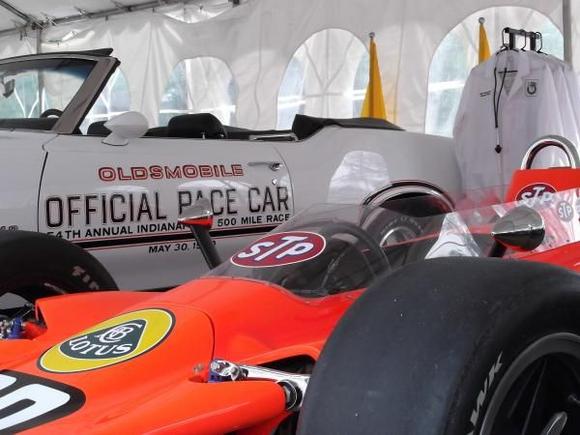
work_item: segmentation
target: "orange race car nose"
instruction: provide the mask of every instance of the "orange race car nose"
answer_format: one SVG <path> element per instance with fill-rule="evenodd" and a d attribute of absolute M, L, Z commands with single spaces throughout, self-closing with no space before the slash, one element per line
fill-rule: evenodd
<path fill-rule="evenodd" d="M 177 385 L 190 385 L 193 390 L 186 388 L 189 401 L 198 396 L 195 385 L 203 385 L 207 377 L 208 366 L 213 356 L 214 336 L 212 324 L 205 313 L 185 305 L 158 303 L 153 306 L 145 302 L 133 307 L 128 311 L 108 319 L 59 341 L 39 346 L 41 340 L 29 342 L 37 351 L 27 354 L 27 359 L 20 359 L 1 368 L 3 372 L 16 379 L 22 378 L 22 388 L 26 388 L 26 379 L 33 378 L 36 384 L 46 382 L 48 388 L 58 389 L 62 386 L 66 387 L 62 394 L 69 394 L 67 388 L 74 389 L 78 406 L 70 406 L 70 401 L 63 401 L 62 407 L 72 411 L 64 415 L 51 404 L 47 408 L 50 415 L 42 419 L 42 424 L 22 427 L 43 433 L 53 433 L 64 428 L 69 433 L 95 430 L 111 420 L 126 421 L 129 409 L 134 410 L 156 401 L 159 396 L 178 389 Z M 132 425 L 144 417 L 138 412 L 132 414 Z M 5 416 L 0 408 L 0 426 L 11 415 Z M 36 403 L 43 398 L 30 397 L 31 403 Z M 22 346 L 24 340 L 16 340 Z M 3 345 L 11 346 L 7 340 Z"/>

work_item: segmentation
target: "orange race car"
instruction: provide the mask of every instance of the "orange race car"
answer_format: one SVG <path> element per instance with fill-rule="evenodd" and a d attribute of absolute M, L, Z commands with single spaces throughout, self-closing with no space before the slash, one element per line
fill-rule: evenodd
<path fill-rule="evenodd" d="M 387 208 L 341 205 L 322 205 L 309 209 L 228 259 L 205 276 L 166 292 L 98 292 L 39 299 L 34 308 L 6 311 L 0 325 L 0 432 L 53 433 L 196 433 L 279 434 L 294 432 L 311 372 L 325 342 L 342 315 L 379 275 L 383 286 L 388 287 L 389 277 L 405 275 L 406 270 L 417 271 L 417 264 L 437 264 L 439 257 L 468 257 L 485 263 L 484 257 L 511 257 L 556 264 L 577 271 L 580 267 L 580 192 L 578 186 L 546 194 L 518 195 L 537 191 L 526 185 L 516 191 L 517 201 L 460 210 L 435 216 L 420 216 L 417 200 L 424 206 L 424 198 L 410 198 L 393 201 Z M 208 263 L 214 267 L 219 261 L 208 234 L 212 219 L 209 205 L 200 203 L 181 221 L 192 228 Z M 530 171 L 542 176 L 542 182 L 552 185 L 562 179 L 560 170 Z M 315 413 L 319 402 L 307 396 L 308 415 Z M 354 332 L 362 342 L 370 332 L 363 329 Z M 350 375 L 372 379 L 372 374 L 357 372 Z M 307 429 L 312 419 L 305 419 L 305 433 L 319 433 Z M 430 276 L 414 276 L 428 282 Z M 326 408 L 335 399 L 327 398 Z M 450 276 L 459 271 L 448 269 Z"/>

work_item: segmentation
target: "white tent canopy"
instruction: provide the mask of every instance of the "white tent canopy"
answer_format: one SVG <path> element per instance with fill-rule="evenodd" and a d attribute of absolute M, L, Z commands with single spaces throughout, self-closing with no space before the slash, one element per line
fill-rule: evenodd
<path fill-rule="evenodd" d="M 185 59 L 213 58 L 219 60 L 209 71 L 190 60 L 179 74 L 186 74 L 187 86 L 200 85 L 192 92 L 197 96 L 201 89 L 212 89 L 203 82 L 218 75 L 225 84 L 232 83 L 227 104 L 236 115 L 232 118 L 239 126 L 254 128 L 274 128 L 278 124 L 279 92 L 287 70 L 295 67 L 292 58 L 316 67 L 309 69 L 302 64 L 302 72 L 316 77 L 319 89 L 300 101 L 308 114 L 337 116 L 332 110 L 333 102 L 348 94 L 337 82 L 356 79 L 356 67 L 345 65 L 353 55 L 361 57 L 360 44 L 367 45 L 369 31 L 376 33 L 384 89 L 390 117 L 409 130 L 424 131 L 430 66 L 437 48 L 448 33 L 469 18 L 473 21 L 471 44 L 476 44 L 478 11 L 484 16 L 495 8 L 509 6 L 499 19 L 491 20 L 489 24 L 514 27 L 535 26 L 535 16 L 520 13 L 525 8 L 546 19 L 563 32 L 566 0 L 333 0 L 247 0 L 236 7 L 224 0 L 206 1 L 200 11 L 200 2 L 159 2 L 160 7 L 98 18 L 97 12 L 129 5 L 150 4 L 146 1 L 72 0 L 11 0 L 29 19 L 45 22 L 38 41 L 36 31 L 18 32 L 0 38 L 0 58 L 36 52 L 38 48 L 43 52 L 111 47 L 122 63 L 121 68 L 129 89 L 131 109 L 143 112 L 152 124 L 157 124 L 169 81 L 174 80 L 176 67 Z M 0 30 L 27 24 L 18 16 L 4 9 L 0 14 Z M 580 23 L 574 23 L 570 33 L 574 48 L 580 51 Z M 499 30 L 490 26 L 488 30 L 493 47 L 499 48 Z M 93 18 L 60 23 L 57 19 L 80 14 Z M 299 49 L 314 34 L 321 35 L 300 54 Z M 330 56 L 329 47 L 341 47 L 342 57 Z M 580 5 L 572 5 L 572 16 L 580 16 Z M 317 98 L 332 102 L 325 106 L 313 103 Z M 46 21 L 56 20 L 57 25 L 46 25 Z M 338 29 L 342 32 L 323 32 L 327 29 Z M 195 15 L 205 10 L 205 17 Z M 188 11 L 190 18 L 182 21 Z"/>
<path fill-rule="evenodd" d="M 0 31 L 19 27 L 29 23 L 37 23 L 42 25 L 48 22 L 69 21 L 75 21 L 81 19 L 93 19 L 100 16 L 107 16 L 147 9 L 155 9 L 162 10 L 173 5 L 211 5 L 216 3 L 215 1 L 193 0 L 65 0 L 45 0 L 41 2 L 34 0 L 0 0 Z M 226 2 L 229 0 L 221 0 L 221 3 Z"/>

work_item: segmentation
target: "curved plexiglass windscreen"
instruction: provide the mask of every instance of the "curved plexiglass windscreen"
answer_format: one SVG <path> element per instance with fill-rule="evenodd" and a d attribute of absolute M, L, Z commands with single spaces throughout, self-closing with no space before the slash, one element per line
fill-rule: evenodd
<path fill-rule="evenodd" d="M 458 210 L 450 213 L 438 213 L 425 197 L 403 199 L 391 202 L 385 207 L 334 205 L 328 204 L 315 206 L 301 213 L 274 231 L 254 242 L 213 270 L 209 275 L 241 277 L 266 281 L 283 287 L 303 297 L 318 297 L 366 287 L 379 275 L 416 261 L 433 258 L 455 256 L 482 257 L 490 255 L 494 242 L 491 233 L 498 220 L 517 207 L 528 207 L 539 213 L 545 225 L 545 236 L 534 252 L 541 252 L 580 241 L 579 201 L 579 188 L 518 202 Z M 507 250 L 506 256 L 514 256 L 515 252 Z"/>

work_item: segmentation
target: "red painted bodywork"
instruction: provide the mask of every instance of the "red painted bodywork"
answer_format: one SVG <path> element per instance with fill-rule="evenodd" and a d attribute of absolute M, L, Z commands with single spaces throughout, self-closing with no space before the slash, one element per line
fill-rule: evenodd
<path fill-rule="evenodd" d="M 164 293 L 89 293 L 38 300 L 37 306 L 47 325 L 47 332 L 33 340 L 11 340 L 0 343 L 2 368 L 52 379 L 81 389 L 88 399 L 84 407 L 68 416 L 27 431 L 33 433 L 143 433 L 155 429 L 154 433 L 223 433 L 254 426 L 256 433 L 261 433 L 260 425 L 284 417 L 284 396 L 281 388 L 270 382 L 207 383 L 208 365 L 212 358 L 217 357 L 242 363 L 263 364 L 295 356 L 307 356 L 316 361 L 326 338 L 340 317 L 361 292 L 357 291 L 315 299 L 302 299 L 281 288 L 252 280 L 229 278 L 201 278 Z M 175 315 L 175 326 L 168 338 L 152 351 L 131 360 L 102 369 L 79 373 L 57 374 L 44 371 L 36 365 L 39 355 L 50 347 L 77 332 L 119 313 L 152 307 L 168 309 Z"/>
<path fill-rule="evenodd" d="M 548 169 L 519 170 L 514 173 L 510 187 L 506 195 L 506 202 L 515 201 L 519 192 L 527 186 L 543 183 L 553 186 L 556 191 L 562 191 L 580 187 L 580 170 L 569 168 L 552 168 Z"/>
<path fill-rule="evenodd" d="M 0 342 L 0 367 L 57 381 L 80 389 L 86 394 L 86 403 L 74 413 L 26 431 L 26 433 L 66 433 L 125 434 L 140 433 L 195 434 L 237 432 L 245 434 L 269 434 L 285 416 L 283 390 L 273 382 L 255 381 L 208 383 L 208 365 L 213 358 L 227 359 L 239 363 L 260 365 L 295 357 L 306 357 L 316 360 L 326 339 L 339 319 L 362 292 L 353 291 L 321 298 L 304 299 L 278 286 L 247 279 L 204 277 L 163 293 L 137 293 L 125 292 L 89 293 L 44 299 L 37 302 L 37 309 L 47 325 L 47 331 L 33 340 L 7 340 Z M 37 360 L 45 350 L 80 331 L 118 314 L 145 308 L 161 308 L 171 311 L 175 317 L 175 326 L 166 339 L 153 350 L 130 360 L 101 369 L 77 373 L 60 374 L 47 372 L 38 367 Z M 516 254 L 517 258 L 556 264 L 580 271 L 580 245 L 576 242 L 558 249 L 537 254 Z M 543 181 L 559 175 L 558 171 L 542 174 Z"/>

